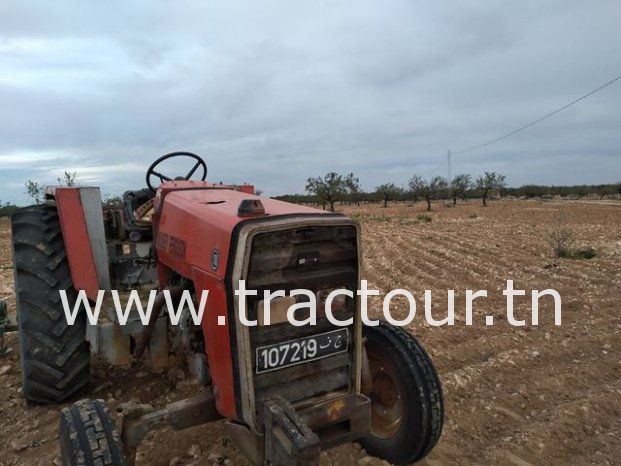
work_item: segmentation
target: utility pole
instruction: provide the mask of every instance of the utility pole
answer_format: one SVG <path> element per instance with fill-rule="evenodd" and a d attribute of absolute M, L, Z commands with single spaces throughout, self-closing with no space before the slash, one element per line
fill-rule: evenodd
<path fill-rule="evenodd" d="M 451 181 L 452 176 L 451 169 L 451 152 L 452 151 L 448 150 L 448 183 L 450 187 L 452 179 Z"/>

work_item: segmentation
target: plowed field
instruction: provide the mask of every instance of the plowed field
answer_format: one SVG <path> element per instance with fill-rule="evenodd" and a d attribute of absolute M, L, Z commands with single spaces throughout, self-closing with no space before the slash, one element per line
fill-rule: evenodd
<path fill-rule="evenodd" d="M 442 439 L 423 464 L 433 465 L 450 464 L 621 464 L 621 230 L 621 203 L 498 201 L 483 209 L 478 202 L 470 201 L 451 208 L 435 204 L 428 223 L 417 218 L 424 213 L 422 204 L 347 206 L 338 208 L 361 221 L 363 232 L 364 273 L 370 285 L 384 292 L 399 287 L 413 292 L 419 309 L 411 328 L 432 356 L 444 386 L 446 417 Z M 12 352 L 0 359 L 0 465 L 27 464 L 49 465 L 59 461 L 56 435 L 58 407 L 27 406 L 21 397 L 17 337 L 12 333 L 7 339 Z M 221 425 L 217 423 L 180 432 L 163 431 L 150 435 L 139 451 L 138 464 L 247 464 L 239 452 L 221 436 Z M 130 399 L 159 406 L 192 393 L 198 388 L 179 370 L 165 374 L 137 373 L 109 368 L 97 364 L 88 396 L 106 399 L 113 408 Z M 548 232 L 560 226 L 571 231 L 577 247 L 594 247 L 597 257 L 586 260 L 553 258 Z M 10 311 L 14 311 L 8 221 L 0 219 L 0 297 L 8 300 Z M 322 453 L 323 465 L 382 464 L 353 444 Z M 455 326 L 432 327 L 424 322 L 423 292 L 431 289 L 434 317 L 446 315 L 448 289 L 455 290 Z M 538 326 L 531 325 L 531 291 L 549 288 L 557 290 L 562 298 L 562 324 L 555 327 L 551 297 L 541 298 Z M 528 320 L 522 328 L 507 323 L 505 299 L 502 292 L 509 278 L 517 289 L 526 289 L 526 296 L 515 298 L 516 318 Z M 475 301 L 473 326 L 465 326 L 465 289 L 487 289 L 488 297 Z M 393 300 L 394 317 L 405 317 L 404 300 Z M 494 316 L 494 325 L 486 326 L 486 316 Z"/>

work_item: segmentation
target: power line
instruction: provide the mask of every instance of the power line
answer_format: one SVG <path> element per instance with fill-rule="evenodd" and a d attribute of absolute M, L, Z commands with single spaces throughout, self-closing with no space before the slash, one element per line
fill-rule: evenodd
<path fill-rule="evenodd" d="M 461 150 L 450 152 L 453 154 L 458 154 L 468 152 L 485 147 L 492 144 L 514 135 L 543 121 L 555 115 L 581 101 L 607 87 L 613 84 L 617 81 L 621 79 L 621 75 L 620 75 L 595 89 L 563 106 L 533 121 L 510 132 L 483 143 Z M 444 163 L 443 159 L 442 165 Z"/>
<path fill-rule="evenodd" d="M 428 173 L 427 178 L 431 177 L 433 175 L 438 172 L 441 167 L 447 162 L 448 156 L 445 156 L 442 160 L 440 164 L 430 172 Z"/>
<path fill-rule="evenodd" d="M 428 178 L 437 173 L 447 161 L 449 164 L 448 168 L 449 178 L 451 177 L 450 158 L 452 154 L 459 154 L 476 150 L 487 146 L 514 135 L 543 121 L 559 113 L 620 80 L 621 80 L 621 75 L 618 76 L 576 99 L 561 107 L 533 121 L 510 132 L 483 143 L 464 149 L 456 151 L 449 151 L 447 156 L 444 157 L 438 166 L 431 171 L 427 176 Z"/>

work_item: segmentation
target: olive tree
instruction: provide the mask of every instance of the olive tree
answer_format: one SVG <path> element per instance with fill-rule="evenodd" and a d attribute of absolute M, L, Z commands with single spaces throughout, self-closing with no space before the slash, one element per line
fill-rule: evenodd
<path fill-rule="evenodd" d="M 421 176 L 415 175 L 408 181 L 408 186 L 414 202 L 415 204 L 420 198 L 424 198 L 427 187 L 427 183 Z"/>
<path fill-rule="evenodd" d="M 35 204 L 41 204 L 41 199 L 44 193 L 44 186 L 37 182 L 32 180 L 28 180 L 25 184 L 26 194 L 34 200 Z"/>
<path fill-rule="evenodd" d="M 397 200 L 401 197 L 403 193 L 403 189 L 393 183 L 387 183 L 377 186 L 375 192 L 380 196 L 383 201 L 383 207 L 386 208 L 388 201 L 393 200 Z"/>
<path fill-rule="evenodd" d="M 342 200 L 347 193 L 347 187 L 343 176 L 335 172 L 331 172 L 322 177 L 308 177 L 305 190 L 315 196 L 318 202 L 322 204 L 324 211 L 328 203 L 331 211 L 334 211 L 334 206 L 335 202 Z"/>
<path fill-rule="evenodd" d="M 347 191 L 347 195 L 350 202 L 359 205 L 360 203 L 360 198 L 362 193 L 359 181 L 359 178 L 355 177 L 353 173 L 349 173 L 344 180 L 345 187 Z"/>
<path fill-rule="evenodd" d="M 448 186 L 448 182 L 444 177 L 440 176 L 434 176 L 429 182 L 427 192 L 425 196 L 427 203 L 428 207 L 428 211 L 431 211 L 431 199 L 438 198 L 442 198 L 446 193 Z"/>
<path fill-rule="evenodd" d="M 488 197 L 490 191 L 494 189 L 502 189 L 505 185 L 505 180 L 506 176 L 495 172 L 484 172 L 484 174 L 478 177 L 476 182 L 476 186 L 481 192 L 482 196 L 482 200 L 483 206 L 486 206 L 486 201 Z"/>
<path fill-rule="evenodd" d="M 77 172 L 70 172 L 64 171 L 63 177 L 59 177 L 58 176 L 57 181 L 60 186 L 66 186 L 71 187 L 76 185 L 77 183 Z"/>
<path fill-rule="evenodd" d="M 459 174 L 453 178 L 450 184 L 449 188 L 451 197 L 453 201 L 453 205 L 456 205 L 458 197 L 463 197 L 464 193 L 472 186 L 471 176 L 467 174 Z"/>
<path fill-rule="evenodd" d="M 415 175 L 410 180 L 408 184 L 412 193 L 413 193 L 415 197 L 420 197 L 425 199 L 427 203 L 427 212 L 432 210 L 431 200 L 440 197 L 445 194 L 448 184 L 445 178 L 438 176 L 433 177 L 429 182 L 419 176 Z"/>

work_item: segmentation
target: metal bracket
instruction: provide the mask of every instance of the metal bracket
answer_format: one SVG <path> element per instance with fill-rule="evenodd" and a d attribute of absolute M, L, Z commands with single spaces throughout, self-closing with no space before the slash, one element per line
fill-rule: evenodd
<path fill-rule="evenodd" d="M 151 367 L 155 369 L 164 369 L 168 367 L 168 358 L 169 354 L 168 347 L 168 319 L 165 317 L 161 317 L 157 319 L 154 327 L 153 332 L 149 341 L 149 355 Z"/>
<path fill-rule="evenodd" d="M 106 322 L 95 325 L 87 325 L 86 334 L 86 340 L 91 344 L 91 353 L 99 355 L 107 362 L 113 365 L 129 366 L 131 361 L 130 342 L 130 336 L 124 334 L 120 326 L 115 323 L 110 322 Z"/>
<path fill-rule="evenodd" d="M 86 340 L 90 343 L 91 353 L 100 356 L 108 363 L 112 365 L 125 366 L 130 366 L 132 359 L 130 337 L 123 329 L 120 325 L 114 322 L 102 322 L 95 325 L 88 324 L 86 330 Z M 153 369 L 164 369 L 168 367 L 168 333 L 167 320 L 164 316 L 155 320 L 147 342 L 150 364 Z"/>
<path fill-rule="evenodd" d="M 265 463 L 274 466 L 309 466 L 318 465 L 321 447 L 319 438 L 302 419 L 295 410 L 292 405 L 281 397 L 273 397 L 265 400 L 263 404 L 265 423 Z"/>
<path fill-rule="evenodd" d="M 164 408 L 147 412 L 143 411 L 140 407 L 133 412 L 129 412 L 124 416 L 121 436 L 124 449 L 130 464 L 134 465 L 136 450 L 138 446 L 148 432 L 165 427 L 171 427 L 175 430 L 180 430 L 190 427 L 211 422 L 221 418 L 216 408 L 215 398 L 211 389 L 207 389 L 195 396 L 169 404 Z"/>

